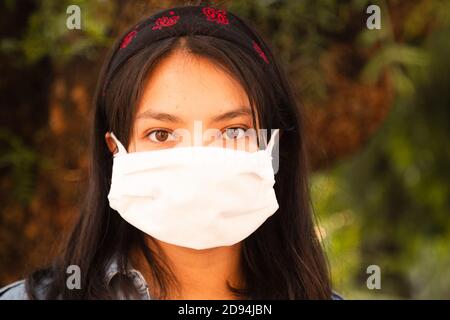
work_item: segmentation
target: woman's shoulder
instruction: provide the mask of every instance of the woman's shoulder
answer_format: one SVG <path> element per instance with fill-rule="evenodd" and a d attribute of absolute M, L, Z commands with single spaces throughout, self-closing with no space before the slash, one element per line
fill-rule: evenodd
<path fill-rule="evenodd" d="M 341 295 L 334 291 L 332 291 L 331 300 L 344 300 L 344 299 Z"/>
<path fill-rule="evenodd" d="M 47 269 L 38 270 L 31 275 L 26 279 L 23 279 L 12 283 L 1 288 L 0 289 L 0 300 L 22 300 L 41 299 L 45 299 L 47 295 L 47 292 L 52 281 L 52 279 Z M 28 281 L 33 284 L 31 285 L 33 293 L 31 297 L 28 293 Z"/>
<path fill-rule="evenodd" d="M 27 300 L 29 299 L 28 295 L 26 291 L 25 280 L 21 280 L 14 282 L 2 288 L 0 288 L 0 300 Z"/>

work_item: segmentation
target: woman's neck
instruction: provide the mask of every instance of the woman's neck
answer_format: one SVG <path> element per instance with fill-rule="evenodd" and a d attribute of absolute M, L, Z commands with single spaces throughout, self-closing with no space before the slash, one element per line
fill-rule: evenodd
<path fill-rule="evenodd" d="M 241 271 L 241 243 L 231 246 L 200 250 L 196 250 L 173 245 L 156 240 L 157 248 L 154 242 L 150 240 L 149 245 L 153 252 L 160 252 L 163 256 L 161 257 L 167 264 L 174 276 L 178 285 L 177 289 L 169 286 L 167 299 L 227 299 L 237 299 L 227 287 L 227 282 L 234 287 L 240 288 L 243 284 L 243 279 Z M 152 279 L 150 267 L 141 253 L 138 257 L 137 264 L 146 279 L 152 297 L 160 297 L 159 290 L 156 284 L 157 282 Z"/>

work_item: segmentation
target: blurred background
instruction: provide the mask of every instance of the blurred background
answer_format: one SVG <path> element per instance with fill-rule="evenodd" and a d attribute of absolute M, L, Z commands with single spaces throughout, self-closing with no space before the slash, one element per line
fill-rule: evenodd
<path fill-rule="evenodd" d="M 214 2 L 219 6 L 234 12 L 252 23 L 266 38 L 279 56 L 306 111 L 308 154 L 312 171 L 311 187 L 313 203 L 332 271 L 334 289 L 349 299 L 433 299 L 450 299 L 450 145 L 450 0 L 407 0 L 377 1 L 355 0 L 234 0 Z M 77 213 L 77 205 L 83 195 L 87 174 L 87 144 L 91 102 L 100 66 L 111 43 L 127 26 L 159 9 L 186 3 L 186 1 L 116 0 L 2 0 L 0 7 L 0 286 L 24 277 L 28 272 L 49 261 L 64 229 L 69 227 Z M 81 30 L 70 30 L 66 27 L 67 7 L 74 4 L 81 8 Z M 381 290 L 369 290 L 366 285 L 368 265 L 379 265 L 381 272 Z M 369 30 L 365 24 L 370 15 L 365 11 L 371 3 L 381 8 L 381 29 Z"/>

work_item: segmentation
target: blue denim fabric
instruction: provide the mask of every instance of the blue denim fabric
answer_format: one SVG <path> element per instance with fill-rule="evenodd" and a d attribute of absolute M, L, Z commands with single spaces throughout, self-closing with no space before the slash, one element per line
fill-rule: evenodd
<path fill-rule="evenodd" d="M 132 297 L 126 297 L 114 280 L 121 274 L 116 260 L 113 260 L 108 267 L 105 274 L 105 281 L 110 290 L 114 293 L 116 299 L 121 300 L 126 299 L 149 300 L 151 299 L 147 284 L 141 272 L 133 268 L 128 268 L 128 273 L 122 275 L 127 277 L 130 282 L 134 287 L 136 289 L 137 295 Z M 26 293 L 25 280 L 21 280 L 10 284 L 0 289 L 0 300 L 29 300 L 28 294 Z M 38 299 L 40 296 L 44 297 L 45 285 L 44 283 L 41 288 L 37 290 Z"/>

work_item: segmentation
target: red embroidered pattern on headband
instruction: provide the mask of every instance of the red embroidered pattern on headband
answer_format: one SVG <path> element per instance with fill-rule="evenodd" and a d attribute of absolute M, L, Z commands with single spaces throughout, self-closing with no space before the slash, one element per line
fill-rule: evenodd
<path fill-rule="evenodd" d="M 265 54 L 259 46 L 255 41 L 252 41 L 253 47 L 263 60 L 268 64 L 269 64 L 269 60 L 267 58 Z"/>
<path fill-rule="evenodd" d="M 120 47 L 121 49 L 126 48 L 135 36 L 136 36 L 137 32 L 138 31 L 134 30 L 130 32 L 125 36 L 125 37 L 121 43 Z"/>
<path fill-rule="evenodd" d="M 214 21 L 217 23 L 227 25 L 225 24 L 229 24 L 228 18 L 227 18 L 225 10 L 218 10 L 210 7 L 206 7 L 202 9 L 203 14 L 206 16 L 208 21 Z"/>
<path fill-rule="evenodd" d="M 180 16 L 172 16 L 176 13 L 173 12 L 175 11 L 170 11 L 169 14 L 172 15 L 171 17 L 164 16 L 159 18 L 155 21 L 155 25 L 152 28 L 152 30 L 160 30 L 164 27 L 169 27 L 175 25 L 178 21 L 180 17 Z"/>

